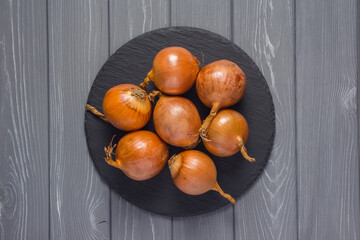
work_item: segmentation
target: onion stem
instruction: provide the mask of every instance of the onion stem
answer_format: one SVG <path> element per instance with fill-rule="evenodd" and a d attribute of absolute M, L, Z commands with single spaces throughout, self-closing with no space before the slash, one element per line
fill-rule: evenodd
<path fill-rule="evenodd" d="M 247 152 L 247 150 L 244 144 L 243 143 L 242 139 L 241 139 L 238 145 L 242 154 L 244 158 L 250 162 L 255 162 L 255 158 L 250 157 Z"/>
<path fill-rule="evenodd" d="M 204 58 L 204 54 L 201 50 L 202 59 L 202 63 L 199 62 L 199 60 L 197 60 L 199 67 L 200 70 L 205 64 Z"/>
<path fill-rule="evenodd" d="M 153 90 L 152 92 L 148 94 L 148 97 L 151 102 L 154 102 L 156 96 L 159 96 L 159 98 L 163 95 L 161 91 Z"/>
<path fill-rule="evenodd" d="M 88 111 L 92 112 L 95 115 L 101 118 L 103 121 L 108 122 L 110 121 L 106 118 L 106 116 L 100 112 L 94 107 L 88 104 L 86 104 L 85 110 Z"/>
<path fill-rule="evenodd" d="M 219 192 L 223 197 L 227 199 L 234 205 L 236 204 L 236 202 L 234 198 L 230 195 L 225 193 L 224 192 L 219 185 L 217 181 L 215 185 L 211 190 L 213 190 Z"/>
<path fill-rule="evenodd" d="M 140 84 L 140 87 L 146 91 L 147 91 L 146 88 L 146 86 L 150 83 L 148 82 L 152 81 L 151 79 L 153 74 L 152 71 L 153 73 L 152 69 L 147 75 L 143 82 L 143 83 Z"/>
<path fill-rule="evenodd" d="M 208 129 L 211 123 L 216 116 L 218 112 L 221 108 L 221 104 L 218 102 L 217 102 L 212 106 L 210 114 L 207 117 L 203 123 L 199 131 L 201 138 L 205 141 L 210 141 L 207 137 L 207 135 Z"/>

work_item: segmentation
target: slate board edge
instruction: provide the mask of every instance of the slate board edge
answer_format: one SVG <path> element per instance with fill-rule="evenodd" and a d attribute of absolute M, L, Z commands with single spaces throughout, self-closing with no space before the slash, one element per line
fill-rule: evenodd
<path fill-rule="evenodd" d="M 275 108 L 272 95 L 269 87 L 266 80 L 263 85 L 265 91 L 269 94 L 271 101 L 272 118 L 269 120 L 273 123 L 274 129 L 269 141 L 272 143 L 267 152 L 264 163 L 262 164 L 259 172 L 255 176 L 253 181 L 246 186 L 244 191 L 236 199 L 237 203 L 244 196 L 259 179 L 259 177 L 263 172 L 267 164 L 273 148 L 276 131 Z M 136 38 L 140 36 L 145 37 L 155 32 L 176 31 L 176 32 L 183 31 L 196 31 L 210 34 L 216 36 L 220 39 L 231 43 L 232 47 L 240 50 L 248 57 L 251 59 L 241 48 L 228 39 L 216 33 L 206 30 L 200 28 L 183 26 L 175 26 L 173 27 L 168 27 L 156 29 L 145 33 L 135 37 Z M 199 213 L 190 214 L 184 215 L 179 214 L 177 215 L 168 215 L 152 211 L 152 213 L 163 216 L 182 217 L 200 216 L 214 211 L 220 210 L 232 203 L 228 202 L 227 204 L 214 210 L 210 209 L 210 210 Z M 105 64 L 110 60 L 112 56 L 117 54 L 121 47 L 131 44 L 131 42 L 134 38 L 133 38 L 120 47 L 115 53 L 111 55 L 103 65 L 96 76 L 93 82 L 103 73 Z M 132 204 L 148 212 L 148 210 L 136 205 L 136 204 L 131 203 L 127 197 L 120 195 L 116 190 L 114 191 L 127 201 Z M 85 111 L 84 120 L 84 129 L 86 135 L 86 124 L 87 114 L 93 114 Z M 265 78 L 260 70 L 253 60 L 254 66 L 261 75 L 265 81 Z M 99 169 L 97 165 L 92 161 L 94 165 L 99 174 Z M 88 142 L 88 138 L 86 138 L 87 146 L 90 154 L 90 151 Z M 101 176 L 102 180 L 106 181 L 102 175 Z M 89 92 L 90 92 L 94 86 L 93 84 Z M 109 185 L 112 190 L 113 188 L 110 183 Z M 88 104 L 89 99 L 87 99 Z"/>

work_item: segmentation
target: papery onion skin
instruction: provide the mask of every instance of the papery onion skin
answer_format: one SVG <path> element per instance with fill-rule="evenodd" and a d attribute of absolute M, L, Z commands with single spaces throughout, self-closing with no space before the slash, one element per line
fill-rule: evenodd
<path fill-rule="evenodd" d="M 216 181 L 217 173 L 215 165 L 209 156 L 202 152 L 195 150 L 187 150 L 175 156 L 169 160 L 169 167 L 174 184 L 183 192 L 190 195 L 199 195 L 204 193 L 212 189 L 216 185 Z"/>
<path fill-rule="evenodd" d="M 215 165 L 210 157 L 204 153 L 196 150 L 188 150 L 176 155 L 174 155 L 168 162 L 171 175 L 174 183 L 178 189 L 187 194 L 192 195 L 199 195 L 212 190 L 216 191 L 235 205 L 235 199 L 230 195 L 223 192 L 216 179 L 217 177 L 217 171 Z"/>
<path fill-rule="evenodd" d="M 115 156 L 115 161 L 114 161 L 108 157 L 106 160 L 109 165 L 119 168 L 131 179 L 139 181 L 143 181 L 151 178 L 157 175 L 163 168 L 168 158 L 169 154 L 168 147 L 155 133 L 144 130 L 132 132 L 122 137 L 118 143 Z M 112 155 L 107 153 L 108 156 Z"/>
<path fill-rule="evenodd" d="M 220 104 L 220 108 L 225 108 L 233 105 L 240 101 L 244 94 L 246 87 L 246 78 L 244 73 L 234 62 L 227 60 L 223 59 L 211 63 L 202 68 L 197 77 L 196 86 L 197 93 L 199 97 L 203 104 L 210 108 L 216 104 Z"/>
<path fill-rule="evenodd" d="M 245 144 L 247 141 L 249 133 L 249 129 L 248 124 L 246 120 L 243 115 L 236 111 L 229 109 L 224 109 L 219 112 L 211 123 L 208 129 L 207 136 L 208 141 L 204 141 L 204 145 L 209 152 L 217 156 L 222 157 L 226 157 L 231 156 L 235 154 L 240 151 L 243 155 L 245 159 L 251 162 L 255 162 L 255 159 L 248 156 Z"/>
<path fill-rule="evenodd" d="M 172 96 L 166 96 L 162 95 L 158 101 L 154 109 L 153 118 L 154 126 L 155 130 L 160 137 L 167 143 L 174 146 L 179 147 L 187 147 L 197 142 L 199 138 L 199 133 L 198 131 L 201 125 L 201 120 L 198 112 L 195 106 L 191 101 L 187 99 L 182 97 Z"/>
<path fill-rule="evenodd" d="M 165 48 L 158 52 L 154 59 L 151 71 L 148 73 L 147 78 L 145 82 L 149 81 L 153 81 L 156 87 L 162 92 L 169 95 L 180 95 L 188 91 L 192 87 L 196 80 L 197 75 L 200 69 L 198 61 L 187 49 L 180 47 L 173 46 Z M 148 84 L 146 82 L 145 86 Z"/>
<path fill-rule="evenodd" d="M 140 129 L 145 126 L 148 122 L 150 118 L 151 114 L 151 104 L 145 91 L 139 87 L 135 85 L 131 84 L 120 84 L 110 89 L 105 95 L 103 102 L 103 108 L 104 114 L 111 124 L 115 127 L 121 130 L 126 131 L 132 131 Z"/>
<path fill-rule="evenodd" d="M 208 139 L 211 141 L 204 142 L 206 149 L 211 153 L 217 156 L 222 157 L 232 156 L 239 151 L 238 143 L 242 140 L 244 144 L 246 143 L 249 133 L 248 125 L 246 119 L 239 113 L 233 110 L 227 109 L 219 111 L 217 115 L 212 122 L 208 130 Z"/>

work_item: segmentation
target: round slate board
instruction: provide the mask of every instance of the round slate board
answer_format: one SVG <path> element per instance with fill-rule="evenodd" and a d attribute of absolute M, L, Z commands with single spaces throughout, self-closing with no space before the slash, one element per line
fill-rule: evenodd
<path fill-rule="evenodd" d="M 142 82 L 151 68 L 153 60 L 158 51 L 169 46 L 180 46 L 186 48 L 201 61 L 204 54 L 205 64 L 221 59 L 228 59 L 239 65 L 246 74 L 247 84 L 245 95 L 240 102 L 231 108 L 242 113 L 248 122 L 250 134 L 246 145 L 249 155 L 256 158 L 256 163 L 250 163 L 243 159 L 240 153 L 230 157 L 224 158 L 217 157 L 207 152 L 202 143 L 198 145 L 197 149 L 206 153 L 214 160 L 218 173 L 218 182 L 224 191 L 237 198 L 257 179 L 265 166 L 269 157 L 273 144 L 275 132 L 275 118 L 273 101 L 267 84 L 260 70 L 248 55 L 236 45 L 221 36 L 205 30 L 186 27 L 171 27 L 148 32 L 131 40 L 116 51 L 104 65 L 98 74 L 90 90 L 87 103 L 102 111 L 102 100 L 106 92 L 113 86 L 124 83 L 132 83 L 138 85 Z M 198 196 L 186 195 L 176 188 L 172 181 L 167 164 L 158 175 L 149 180 L 140 182 L 129 179 L 120 170 L 110 166 L 104 161 L 104 147 L 109 145 L 112 136 L 116 134 L 115 143 L 126 133 L 118 130 L 89 112 L 85 112 L 85 127 L 88 149 L 98 171 L 104 180 L 119 194 L 129 202 L 141 208 L 154 213 L 171 216 L 189 216 L 198 215 L 218 209 L 230 203 L 213 190 Z M 194 87 L 183 96 L 191 100 L 197 107 L 202 119 L 206 118 L 211 110 L 204 106 L 198 98 Z M 149 123 L 143 128 L 154 132 L 153 122 L 151 118 Z M 179 148 L 170 147 L 171 155 L 183 151 Z M 154 89 L 154 85 L 150 84 L 149 90 Z"/>

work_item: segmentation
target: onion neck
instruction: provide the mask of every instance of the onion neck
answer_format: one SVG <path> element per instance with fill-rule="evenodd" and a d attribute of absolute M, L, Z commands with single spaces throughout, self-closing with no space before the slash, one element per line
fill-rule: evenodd
<path fill-rule="evenodd" d="M 159 98 L 159 99 L 165 95 L 160 91 L 154 90 L 152 92 L 148 94 L 148 97 L 151 102 L 154 102 L 155 101 L 155 97 L 158 96 Z"/>
<path fill-rule="evenodd" d="M 95 115 L 101 118 L 103 121 L 108 122 L 110 121 L 106 118 L 106 116 L 100 112 L 94 107 L 88 104 L 86 104 L 85 109 L 87 111 L 89 111 Z"/>
<path fill-rule="evenodd" d="M 147 75 L 143 82 L 143 83 L 140 84 L 140 87 L 146 91 L 146 86 L 150 83 L 148 82 L 152 81 L 153 77 L 153 69 L 151 69 L 149 73 Z"/>
<path fill-rule="evenodd" d="M 201 138 L 205 141 L 210 141 L 207 137 L 207 135 L 208 129 L 212 121 L 213 121 L 216 116 L 218 112 L 221 108 L 221 103 L 217 102 L 215 103 L 214 103 L 211 109 L 211 111 L 210 113 L 205 120 L 202 125 L 199 131 Z"/>
<path fill-rule="evenodd" d="M 205 64 L 204 57 L 205 57 L 203 52 L 201 50 L 202 59 L 202 63 L 200 63 L 200 62 L 197 58 L 196 60 L 199 66 L 199 71 L 200 73 L 200 69 L 204 66 L 205 66 Z"/>
<path fill-rule="evenodd" d="M 211 190 L 213 190 L 219 192 L 221 196 L 222 195 L 225 198 L 229 200 L 234 206 L 236 203 L 235 199 L 230 195 L 225 193 L 224 192 L 219 185 L 217 181 L 215 185 Z"/>
<path fill-rule="evenodd" d="M 255 158 L 253 158 L 248 155 L 247 150 L 244 144 L 242 139 L 240 138 L 238 145 L 238 146 L 240 149 L 241 153 L 246 160 L 250 162 L 255 162 Z"/>

